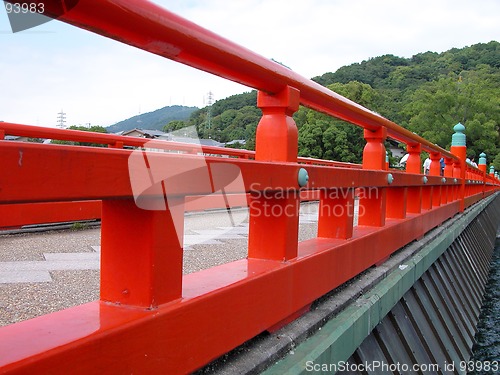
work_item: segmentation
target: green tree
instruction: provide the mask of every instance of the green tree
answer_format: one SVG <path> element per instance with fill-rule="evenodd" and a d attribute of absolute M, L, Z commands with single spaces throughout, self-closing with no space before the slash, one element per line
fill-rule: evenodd
<path fill-rule="evenodd" d="M 498 101 L 500 94 L 500 76 L 493 74 L 490 66 L 482 65 L 475 70 L 461 72 L 458 76 L 452 73 L 435 81 L 425 84 L 412 95 L 412 101 L 405 106 L 405 110 L 409 118 L 408 128 L 418 134 L 432 142 L 437 144 L 444 148 L 449 148 L 454 125 L 459 122 L 466 126 L 468 152 L 470 156 L 478 156 L 481 152 L 485 152 L 489 155 L 496 155 L 500 148 L 500 105 Z"/>
<path fill-rule="evenodd" d="M 428 52 L 416 54 L 410 58 L 402 58 L 391 55 L 385 55 L 340 68 L 335 72 L 326 73 L 314 80 L 342 95 L 417 133 L 425 138 L 446 148 L 450 145 L 453 126 L 459 121 L 466 126 L 467 144 L 470 155 L 477 157 L 482 152 L 486 152 L 490 161 L 494 160 L 500 149 L 499 140 L 500 136 L 498 111 L 500 92 L 500 43 L 494 41 L 460 49 L 454 49 L 441 53 Z M 365 143 L 360 128 L 302 107 L 293 115 L 299 130 L 299 154 L 306 156 L 320 157 L 344 161 L 360 162 L 363 148 Z M 198 128 L 200 136 L 222 141 L 244 138 L 248 149 L 255 148 L 255 130 L 262 113 L 256 106 L 256 90 L 248 93 L 232 96 L 218 101 L 211 106 L 211 122 L 210 135 L 207 130 L 208 107 L 193 113 L 187 123 Z"/>
<path fill-rule="evenodd" d="M 300 157 L 301 156 L 316 158 L 323 158 L 324 151 L 323 140 L 323 129 L 322 125 L 325 125 L 320 121 L 315 121 L 313 122 L 309 122 L 305 124 L 300 128 L 299 133 L 299 149 L 298 153 Z"/>
<path fill-rule="evenodd" d="M 496 171 L 500 171 L 500 153 L 498 153 L 495 158 L 494 158 L 492 163 Z"/>
<path fill-rule="evenodd" d="M 186 121 L 178 120 L 174 120 L 167 123 L 162 129 L 163 132 L 170 132 L 174 131 L 187 127 L 188 125 Z"/>
<path fill-rule="evenodd" d="M 365 143 L 361 128 L 359 127 L 326 115 L 301 107 L 298 112 L 294 117 L 299 129 L 299 155 L 334 160 L 359 163 L 362 158 L 362 151 Z M 349 82 L 345 84 L 337 83 L 329 85 L 328 88 L 370 109 L 377 110 L 383 105 L 382 96 L 375 90 L 370 85 L 358 82 Z"/>

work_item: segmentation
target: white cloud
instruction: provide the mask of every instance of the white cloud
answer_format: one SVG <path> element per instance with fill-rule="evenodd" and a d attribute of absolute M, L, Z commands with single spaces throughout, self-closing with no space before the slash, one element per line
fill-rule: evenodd
<path fill-rule="evenodd" d="M 311 77 L 335 70 L 341 66 L 388 53 L 406 57 L 429 50 L 439 52 L 452 48 L 499 39 L 498 18 L 500 2 L 493 0 L 432 0 L 412 1 L 390 0 L 312 0 L 304 1 L 282 0 L 247 0 L 177 1 L 155 0 L 160 5 L 266 57 L 280 61 L 305 77 Z M 248 90 L 244 87 L 128 46 L 58 22 L 51 22 L 30 31 L 16 34 L 10 34 L 6 15 L 0 11 L 0 84 L 3 90 L 0 99 L 0 120 L 24 123 L 54 126 L 58 112 L 62 109 L 67 113 L 68 124 L 82 124 L 87 123 L 108 125 L 139 113 L 154 110 L 167 105 L 204 106 L 204 96 L 211 90 L 217 99 Z"/>

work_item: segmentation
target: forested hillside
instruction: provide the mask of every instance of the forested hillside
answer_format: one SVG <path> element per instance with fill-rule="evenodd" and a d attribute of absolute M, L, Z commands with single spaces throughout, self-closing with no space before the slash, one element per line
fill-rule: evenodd
<path fill-rule="evenodd" d="M 347 66 L 313 79 L 317 82 L 407 128 L 446 149 L 450 146 L 453 125 L 460 122 L 466 126 L 468 153 L 477 159 L 480 152 L 486 152 L 490 162 L 496 154 L 495 167 L 500 170 L 500 43 L 494 41 L 460 49 L 454 49 L 441 53 L 426 52 L 407 58 L 385 55 Z M 364 142 L 361 129 L 351 125 L 302 107 L 294 116 L 299 130 L 299 155 L 360 163 Z M 211 107 L 209 120 L 209 107 L 194 112 L 188 120 L 171 122 L 166 126 L 167 130 L 195 124 L 201 137 L 211 138 L 223 142 L 235 139 L 246 139 L 248 148 L 254 148 L 255 130 L 261 113 L 256 107 L 256 92 L 251 92 L 219 100 Z"/>
<path fill-rule="evenodd" d="M 183 121 L 172 121 L 163 128 L 164 131 L 173 131 L 188 126 L 196 126 L 199 136 L 206 139 L 211 138 L 221 142 L 226 142 L 239 139 L 248 141 L 246 147 L 253 150 L 255 143 L 255 133 L 258 122 L 261 116 L 261 112 L 256 106 L 256 102 L 257 94 L 255 90 L 251 92 L 235 95 L 229 97 L 215 102 L 210 108 L 206 107 L 196 111 L 190 116 L 189 120 Z"/>
<path fill-rule="evenodd" d="M 108 133 L 118 133 L 116 132 L 131 130 L 135 128 L 139 128 L 153 130 L 161 130 L 164 125 L 172 121 L 188 119 L 193 112 L 199 108 L 195 107 L 190 107 L 176 105 L 172 106 L 168 106 L 151 112 L 141 114 L 119 122 L 106 128 Z"/>

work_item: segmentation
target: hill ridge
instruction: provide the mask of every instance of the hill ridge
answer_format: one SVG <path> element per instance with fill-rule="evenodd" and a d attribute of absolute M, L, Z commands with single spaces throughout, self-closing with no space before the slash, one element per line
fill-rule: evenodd
<path fill-rule="evenodd" d="M 121 121 L 106 128 L 109 133 L 116 133 L 134 129 L 135 128 L 139 128 L 153 130 L 162 130 L 165 125 L 172 121 L 178 120 L 180 121 L 188 119 L 191 114 L 199 108 L 195 107 L 190 107 L 179 105 L 171 105 L 173 106 L 168 106 L 149 112 L 140 114 Z"/>

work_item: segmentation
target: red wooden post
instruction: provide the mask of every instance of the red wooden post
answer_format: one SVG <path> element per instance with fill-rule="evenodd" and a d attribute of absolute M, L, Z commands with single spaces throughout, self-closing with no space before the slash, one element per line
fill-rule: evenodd
<path fill-rule="evenodd" d="M 436 152 L 431 152 L 430 155 L 431 163 L 429 175 L 432 176 L 441 176 L 441 163 L 440 165 L 441 154 Z M 432 205 L 437 207 L 441 205 L 442 195 L 442 186 L 438 185 L 434 185 L 430 187 L 432 190 Z"/>
<path fill-rule="evenodd" d="M 407 187 L 388 187 L 386 190 L 387 199 L 386 206 L 386 218 L 391 218 L 402 219 L 406 217 L 407 193 Z M 389 173 L 388 177 L 388 181 L 389 185 L 393 183 L 393 175 Z M 389 156 L 387 152 L 386 165 L 386 170 L 389 170 Z"/>
<path fill-rule="evenodd" d="M 122 200 L 104 200 L 102 204 L 101 251 L 101 300 L 124 305 L 137 306 L 147 308 L 154 308 L 161 304 L 181 298 L 182 290 L 182 265 L 183 261 L 182 246 L 184 214 L 183 199 L 173 205 L 173 201 L 169 199 L 170 207 L 166 210 L 145 210 L 138 207 L 132 198 Z"/>
<path fill-rule="evenodd" d="M 359 203 L 359 215 L 358 224 L 361 225 L 380 227 L 385 225 L 386 207 L 386 188 L 380 188 L 376 189 L 371 189 L 365 194 L 361 193 Z M 387 128 L 380 127 L 377 131 L 364 130 L 364 137 L 367 142 L 363 152 L 363 169 L 380 170 L 385 170 L 386 162 L 386 150 L 384 144 L 387 134 Z"/>
<path fill-rule="evenodd" d="M 322 189 L 320 195 L 318 227 L 318 237 L 345 239 L 351 238 L 353 233 L 354 201 L 355 189 Z"/>
<path fill-rule="evenodd" d="M 108 148 L 112 148 L 123 149 L 124 147 L 124 142 L 120 141 L 116 141 L 116 142 L 108 144 Z"/>
<path fill-rule="evenodd" d="M 421 205 L 422 209 L 427 210 L 432 208 L 432 186 L 428 186 L 428 177 L 423 175 L 422 180 L 424 186 L 421 187 L 422 195 L 422 201 Z"/>
<path fill-rule="evenodd" d="M 445 162 L 444 177 L 447 178 L 452 178 L 453 176 L 453 159 L 448 157 L 445 157 Z M 454 199 L 454 187 L 446 184 L 445 189 L 444 199 L 443 203 L 452 202 Z"/>
<path fill-rule="evenodd" d="M 482 177 L 487 174 L 487 163 L 486 154 L 481 152 L 478 164 L 478 168 L 482 171 L 483 174 Z"/>
<path fill-rule="evenodd" d="M 440 176 L 440 169 L 441 171 L 440 162 L 441 154 L 436 152 L 431 152 L 430 155 L 431 163 L 429 175 L 432 176 Z"/>
<path fill-rule="evenodd" d="M 387 202 L 386 217 L 391 218 L 402 219 L 406 217 L 407 205 L 407 188 L 403 187 L 387 187 Z"/>
<path fill-rule="evenodd" d="M 444 176 L 447 177 L 453 177 L 453 159 L 451 158 L 445 157 L 445 163 Z"/>
<path fill-rule="evenodd" d="M 251 193 L 250 203 L 249 240 L 248 257 L 253 258 L 281 260 L 296 259 L 298 246 L 298 219 L 300 204 L 300 195 L 298 191 L 283 191 L 263 192 L 259 191 Z M 296 89 L 288 86 L 276 95 L 272 95 L 259 91 L 257 103 L 263 114 L 257 128 L 256 137 L 256 149 L 255 160 L 262 161 L 296 162 L 298 151 L 298 131 L 292 116 L 299 108 L 300 100 L 300 92 Z"/>
<path fill-rule="evenodd" d="M 478 167 L 481 172 L 480 181 L 481 179 L 481 189 L 483 196 L 484 197 L 487 190 L 486 184 L 487 174 L 487 161 L 486 157 L 487 155 L 483 152 L 482 154 L 481 152 L 478 162 Z"/>
<path fill-rule="evenodd" d="M 268 94 L 262 91 L 258 91 L 257 106 L 262 110 L 263 114 L 256 131 L 256 149 L 255 160 L 268 161 L 296 162 L 298 153 L 298 130 L 292 116 L 299 108 L 300 100 L 300 92 L 296 89 L 288 86 L 276 95 Z"/>
<path fill-rule="evenodd" d="M 407 150 L 409 154 L 406 165 L 406 172 L 414 174 L 421 174 L 421 162 L 420 158 L 421 150 L 421 144 L 407 144 Z M 419 185 L 414 187 L 408 187 L 407 212 L 410 213 L 420 213 L 422 208 L 422 189 Z"/>
<path fill-rule="evenodd" d="M 461 160 L 454 160 L 453 167 L 453 177 L 458 179 L 461 178 L 462 178 L 462 169 L 464 170 L 464 174 L 463 176 L 465 179 L 465 160 L 464 162 L 463 169 Z"/>

